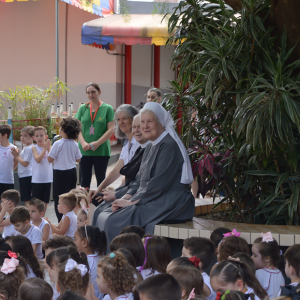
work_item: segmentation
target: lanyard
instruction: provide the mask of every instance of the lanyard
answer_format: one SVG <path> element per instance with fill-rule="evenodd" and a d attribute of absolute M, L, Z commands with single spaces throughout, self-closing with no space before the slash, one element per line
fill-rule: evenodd
<path fill-rule="evenodd" d="M 98 110 L 102 103 L 102 102 L 100 99 L 99 105 L 97 109 L 94 114 L 94 118 L 92 115 L 92 103 L 90 103 L 90 115 L 92 123 L 92 127 L 93 125 L 93 123 L 97 114 Z"/>

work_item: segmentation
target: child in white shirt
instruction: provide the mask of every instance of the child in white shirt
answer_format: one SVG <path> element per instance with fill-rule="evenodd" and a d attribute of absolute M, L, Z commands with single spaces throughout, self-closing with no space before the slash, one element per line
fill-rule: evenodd
<path fill-rule="evenodd" d="M 73 210 L 76 206 L 77 202 L 77 198 L 75 194 L 73 193 L 66 193 L 59 196 L 58 211 L 64 215 L 58 225 L 55 225 L 51 223 L 47 217 L 45 217 L 45 220 L 50 223 L 51 229 L 53 234 L 62 235 L 64 235 L 70 237 L 74 240 L 74 235 L 77 229 L 77 218 Z"/>
<path fill-rule="evenodd" d="M 1 167 L 0 178 L 0 195 L 7 190 L 12 189 L 14 189 L 14 175 L 13 171 L 16 169 L 17 165 L 17 161 L 14 157 L 11 152 L 12 148 L 16 147 L 9 142 L 9 138 L 11 133 L 11 126 L 6 124 L 2 124 L 4 125 L 0 125 L 0 163 Z"/>
<path fill-rule="evenodd" d="M 18 174 L 20 187 L 21 201 L 25 202 L 25 206 L 28 206 L 28 203 L 31 198 L 31 192 L 32 170 L 32 163 L 33 156 L 32 151 L 34 130 L 34 126 L 27 126 L 21 129 L 21 142 L 25 146 L 21 152 L 21 154 L 17 148 L 13 148 L 11 151 L 12 154 L 18 162 Z"/>
<path fill-rule="evenodd" d="M 0 227 L 4 227 L 2 235 L 3 238 L 13 235 L 17 233 L 15 229 L 13 224 L 11 224 L 10 220 L 10 216 L 14 208 L 19 204 L 20 200 L 20 193 L 16 190 L 7 190 L 1 194 L 1 202 L 0 223 Z M 8 212 L 8 216 L 4 219 L 4 217 Z"/>
<path fill-rule="evenodd" d="M 32 146 L 33 159 L 32 172 L 32 196 L 39 199 L 45 203 L 45 213 L 50 199 L 51 185 L 53 178 L 52 164 L 48 162 L 48 155 L 50 151 L 51 147 L 51 143 L 49 139 L 47 140 L 48 137 L 46 128 L 39 126 L 34 129 L 34 140 L 36 141 L 37 145 Z"/>
<path fill-rule="evenodd" d="M 280 250 L 279 246 L 277 242 L 272 236 L 271 231 L 266 233 L 262 233 L 262 237 L 255 240 L 252 246 L 252 258 L 255 264 L 256 270 L 257 268 L 255 275 L 258 280 L 267 293 L 270 299 L 276 298 L 280 290 L 280 286 L 284 285 L 285 281 L 281 271 L 279 270 L 284 267 L 284 262 L 281 256 Z"/>
<path fill-rule="evenodd" d="M 62 217 L 57 208 L 59 197 L 59 195 L 66 193 L 75 188 L 76 188 L 77 179 L 76 164 L 80 162 L 82 156 L 77 143 L 75 141 L 78 137 L 81 130 L 81 126 L 79 121 L 74 118 L 68 117 L 61 120 L 59 134 L 62 138 L 54 143 L 51 149 L 48 157 L 48 161 L 53 164 L 53 198 L 55 202 L 55 211 L 59 223 Z"/>
<path fill-rule="evenodd" d="M 32 198 L 29 203 L 29 207 L 28 207 L 30 214 L 31 224 L 32 224 L 39 228 L 42 232 L 42 238 L 43 242 L 42 244 L 43 248 L 46 241 L 52 237 L 52 233 L 50 225 L 47 221 L 43 218 L 45 213 L 45 205 L 41 200 L 34 198 Z"/>
<path fill-rule="evenodd" d="M 16 207 L 12 212 L 10 218 L 11 222 L 14 226 L 16 231 L 20 234 L 28 238 L 32 244 L 33 250 L 36 256 L 39 260 L 43 260 L 42 245 L 42 233 L 40 229 L 30 223 L 30 215 L 29 210 L 25 207 Z"/>

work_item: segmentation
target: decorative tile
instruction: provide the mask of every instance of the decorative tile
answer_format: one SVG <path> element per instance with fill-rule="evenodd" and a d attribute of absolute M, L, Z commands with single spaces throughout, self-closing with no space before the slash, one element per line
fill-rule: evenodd
<path fill-rule="evenodd" d="M 240 237 L 245 239 L 249 245 L 251 242 L 251 234 L 246 232 L 241 232 L 241 233 Z"/>
<path fill-rule="evenodd" d="M 210 239 L 211 231 L 207 230 L 200 230 L 200 237 L 206 238 Z"/>
<path fill-rule="evenodd" d="M 169 228 L 170 227 L 166 226 L 161 225 L 161 236 L 165 237 L 169 237 Z"/>
<path fill-rule="evenodd" d="M 179 239 L 185 240 L 183 239 L 189 238 L 189 230 L 185 228 L 179 228 Z"/>
<path fill-rule="evenodd" d="M 178 239 L 179 237 L 179 232 L 178 228 L 173 227 L 169 227 L 169 238 L 171 238 Z"/>
<path fill-rule="evenodd" d="M 290 246 L 295 244 L 295 239 L 294 235 L 282 234 L 280 234 L 280 246 Z"/>
<path fill-rule="evenodd" d="M 160 236 L 161 234 L 160 225 L 156 225 L 155 224 L 154 235 Z"/>
<path fill-rule="evenodd" d="M 195 229 L 189 229 L 189 237 L 199 237 L 199 230 Z"/>

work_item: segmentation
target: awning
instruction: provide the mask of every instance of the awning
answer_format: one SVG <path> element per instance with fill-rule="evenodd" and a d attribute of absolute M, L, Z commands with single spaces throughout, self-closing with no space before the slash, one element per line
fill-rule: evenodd
<path fill-rule="evenodd" d="M 104 48 L 110 45 L 118 45 L 123 44 L 130 45 L 134 45 L 138 44 L 143 45 L 149 45 L 153 44 L 158 45 L 165 45 L 170 35 L 168 32 L 167 22 L 165 18 L 162 22 L 162 15 L 153 15 L 136 14 L 127 16 L 119 15 L 112 15 L 108 18 L 102 19 L 104 18 L 97 19 L 83 24 L 82 31 L 82 44 L 87 45 L 100 45 Z"/>
<path fill-rule="evenodd" d="M 114 8 L 114 0 L 62 0 L 62 1 L 75 6 L 86 11 L 97 15 L 103 17 L 113 14 Z"/>

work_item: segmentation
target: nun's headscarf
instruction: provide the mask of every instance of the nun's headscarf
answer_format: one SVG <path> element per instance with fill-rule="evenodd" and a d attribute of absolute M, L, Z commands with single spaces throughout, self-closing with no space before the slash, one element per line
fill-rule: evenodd
<path fill-rule="evenodd" d="M 174 126 L 174 122 L 169 112 L 164 109 L 161 105 L 155 102 L 148 102 L 144 105 L 143 109 L 151 110 L 158 118 L 161 124 L 169 134 L 176 142 L 178 145 L 183 157 L 184 161 L 182 168 L 182 172 L 181 181 L 182 184 L 191 184 L 193 181 L 193 176 L 192 172 L 191 163 L 186 149 L 182 142 L 175 131 Z"/>

